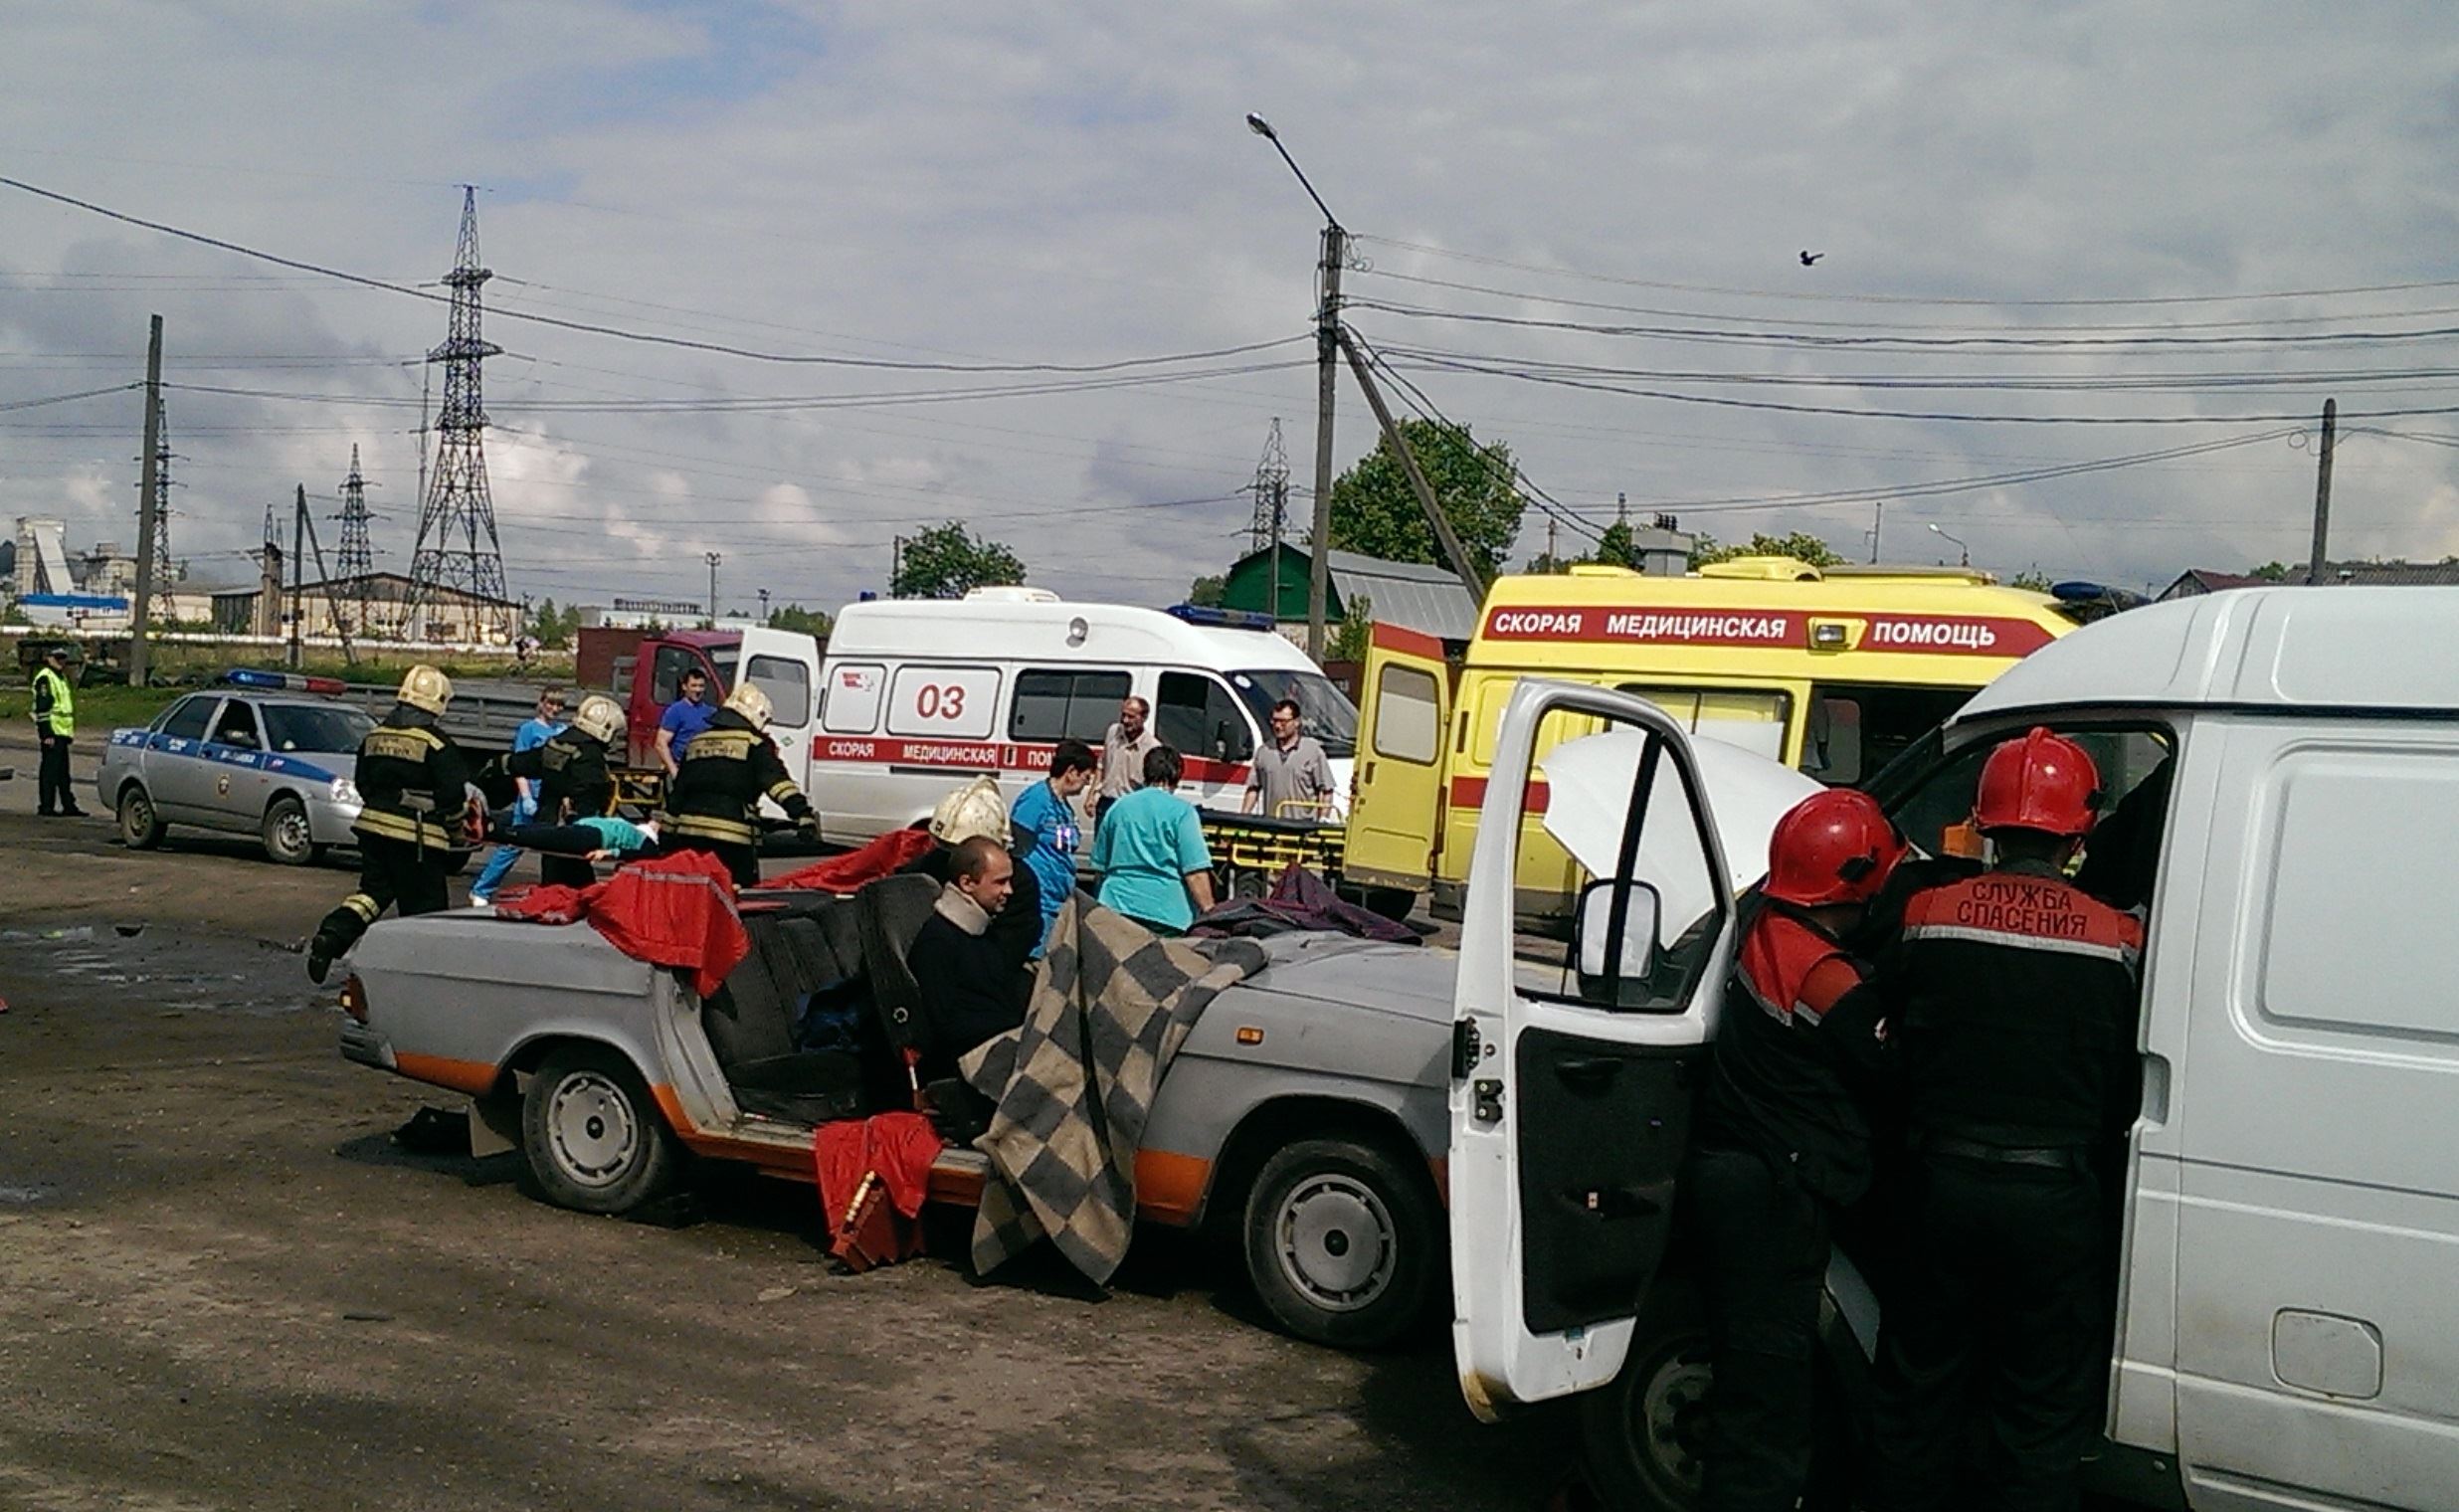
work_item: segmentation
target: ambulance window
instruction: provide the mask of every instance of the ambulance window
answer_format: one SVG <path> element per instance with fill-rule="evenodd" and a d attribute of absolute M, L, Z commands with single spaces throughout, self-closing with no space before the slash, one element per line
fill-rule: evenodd
<path fill-rule="evenodd" d="M 1130 674 L 1123 670 L 1029 669 L 1019 672 L 1008 737 L 1019 741 L 1051 742 L 1072 737 L 1098 746 L 1117 717 L 1119 705 L 1131 688 Z"/>
<path fill-rule="evenodd" d="M 1432 763 L 1439 755 L 1439 687 L 1435 677 L 1422 668 L 1395 663 L 1383 667 L 1375 693 L 1375 754 L 1412 763 Z"/>
<path fill-rule="evenodd" d="M 1253 738 L 1244 709 L 1236 697 L 1217 679 L 1202 674 L 1172 671 L 1161 674 L 1154 716 L 1156 733 L 1162 741 L 1185 755 L 1230 762 L 1245 762 L 1253 756 Z"/>
<path fill-rule="evenodd" d="M 800 727 L 809 721 L 811 693 L 808 668 L 801 662 L 787 658 L 756 655 L 750 659 L 747 675 L 749 682 L 768 696 L 772 705 L 772 721 L 779 726 Z"/>
<path fill-rule="evenodd" d="M 1782 689 L 1700 686 L 1621 684 L 1619 690 L 1639 695 L 1672 715 L 1689 733 L 1733 745 L 1773 760 L 1782 761 L 1792 708 L 1792 695 Z"/>
<path fill-rule="evenodd" d="M 879 663 L 834 663 L 825 668 L 828 686 L 824 709 L 824 727 L 831 732 L 845 734 L 869 734 L 877 728 L 882 695 L 886 683 L 885 668 Z"/>
<path fill-rule="evenodd" d="M 1813 687 L 1799 766 L 1805 774 L 1831 786 L 1856 785 L 1873 776 L 1923 734 L 1946 720 L 1970 698 L 1973 689 L 1906 686 L 1821 684 Z"/>

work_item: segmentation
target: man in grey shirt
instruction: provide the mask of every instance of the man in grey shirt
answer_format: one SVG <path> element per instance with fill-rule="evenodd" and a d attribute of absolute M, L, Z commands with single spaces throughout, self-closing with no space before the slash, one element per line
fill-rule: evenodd
<path fill-rule="evenodd" d="M 1335 798 L 1334 777 L 1320 742 L 1302 733 L 1300 708 L 1294 701 L 1282 698 L 1270 710 L 1271 740 L 1254 754 L 1243 802 L 1244 813 L 1262 812 L 1266 817 L 1329 820 L 1329 813 L 1321 806 Z"/>
<path fill-rule="evenodd" d="M 1118 719 L 1105 733 L 1097 799 L 1094 812 L 1096 822 L 1119 799 L 1140 786 L 1144 755 L 1160 743 L 1148 725 L 1149 705 L 1145 699 L 1131 694 L 1122 700 Z"/>

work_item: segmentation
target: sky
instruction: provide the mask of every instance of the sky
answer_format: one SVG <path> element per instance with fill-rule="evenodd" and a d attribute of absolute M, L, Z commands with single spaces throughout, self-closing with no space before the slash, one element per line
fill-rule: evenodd
<path fill-rule="evenodd" d="M 722 609 L 771 600 L 832 609 L 887 582 L 893 538 L 953 518 L 1016 549 L 1033 582 L 1074 597 L 1167 605 L 1245 550 L 1256 465 L 1279 418 L 1302 531 L 1315 451 L 1314 292 L 1319 213 L 1244 113 L 1261 111 L 1356 239 L 1347 323 L 1390 370 L 1392 397 L 1510 445 L 1535 491 L 1514 561 L 1545 549 L 1549 514 L 1569 555 L 1626 505 L 1727 539 L 1806 529 L 1854 559 L 1946 560 L 2133 586 L 2307 555 L 2321 402 L 2339 400 L 2332 553 L 2432 560 L 2459 551 L 2459 32 L 2447 5 L 1835 3 L 1211 3 L 614 4 L 0 2 L 0 177 L 301 263 L 414 286 L 425 298 L 256 261 L 0 186 L 0 516 L 63 515 L 73 544 L 134 536 L 146 315 L 162 314 L 175 481 L 172 549 L 196 583 L 248 583 L 267 508 L 307 487 L 328 552 L 351 447 L 362 454 L 379 568 L 407 570 L 418 522 L 421 408 L 465 184 L 474 184 L 487 283 L 486 460 L 511 594 L 563 603 L 705 598 L 714 551 Z M 1344 374 L 1333 450 L 1344 468 L 1374 443 L 1373 419 Z"/>

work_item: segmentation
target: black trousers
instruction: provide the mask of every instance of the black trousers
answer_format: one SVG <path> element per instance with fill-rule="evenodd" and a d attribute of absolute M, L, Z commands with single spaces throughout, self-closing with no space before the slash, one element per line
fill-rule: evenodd
<path fill-rule="evenodd" d="M 1790 1171 L 1778 1170 L 1758 1153 L 1711 1146 L 1694 1147 L 1682 1180 L 1689 1225 L 1700 1246 L 1702 1290 L 1710 1327 L 1714 1374 L 1705 1406 L 1705 1480 L 1702 1507 L 1708 1512 L 1792 1512 L 1807 1485 L 1815 1439 L 1814 1365 L 1820 1299 L 1830 1246 L 1826 1209 Z"/>
<path fill-rule="evenodd" d="M 355 943 L 387 908 L 396 906 L 404 917 L 445 910 L 450 905 L 444 852 L 401 840 L 360 833 L 356 838 L 363 856 L 359 887 L 321 920 L 316 935 L 327 959 L 339 956 Z"/>
<path fill-rule="evenodd" d="M 2092 1174 L 1930 1154 L 1913 1163 L 1911 1237 L 1905 1275 L 1885 1315 L 1880 1344 L 1871 1507 L 1887 1512 L 1982 1508 L 1996 1512 L 2076 1512 L 2078 1464 L 2092 1440 L 2100 1378 L 2107 1218 Z M 1978 1449 L 1978 1463 L 1965 1461 L 1967 1443 Z"/>
<path fill-rule="evenodd" d="M 760 879 L 757 845 L 721 842 L 699 837 L 676 836 L 662 846 L 662 853 L 696 850 L 711 855 L 727 868 L 737 888 L 755 887 Z"/>
<path fill-rule="evenodd" d="M 70 753 L 72 739 L 39 729 L 38 811 L 41 815 L 78 813 L 71 773 Z"/>
<path fill-rule="evenodd" d="M 588 851 L 607 848 L 601 836 L 586 827 L 538 824 L 511 826 L 501 832 L 502 840 L 538 851 L 542 884 L 586 888 L 597 880 L 594 865 L 585 858 Z"/>

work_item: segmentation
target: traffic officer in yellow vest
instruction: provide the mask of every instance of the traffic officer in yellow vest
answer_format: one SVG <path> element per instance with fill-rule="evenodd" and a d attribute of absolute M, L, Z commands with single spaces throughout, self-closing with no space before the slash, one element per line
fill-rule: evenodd
<path fill-rule="evenodd" d="M 623 706 L 604 694 L 584 698 L 569 727 L 530 750 L 513 752 L 504 759 L 503 768 L 509 775 L 538 782 L 537 824 L 563 826 L 613 812 L 614 783 L 608 759 L 611 742 L 625 725 Z M 580 856 L 541 853 L 541 881 L 584 888 L 596 880 L 592 864 Z"/>
<path fill-rule="evenodd" d="M 75 730 L 73 685 L 65 674 L 70 655 L 68 647 L 55 645 L 47 652 L 44 664 L 35 671 L 32 686 L 32 713 L 40 750 L 38 777 L 38 815 L 45 817 L 84 817 L 85 812 L 76 803 L 70 767 L 70 749 Z"/>
<path fill-rule="evenodd" d="M 332 961 L 348 949 L 387 908 L 396 904 L 405 917 L 448 908 L 447 867 L 455 850 L 466 844 L 465 817 L 475 800 L 468 783 L 472 770 L 462 751 L 437 726 L 453 694 L 450 680 L 434 666 L 416 665 L 405 674 L 394 709 L 361 741 L 354 779 L 364 806 L 353 828 L 363 857 L 359 887 L 323 919 L 308 948 L 308 974 L 321 984 Z"/>
<path fill-rule="evenodd" d="M 724 862 L 738 887 L 758 883 L 757 805 L 763 796 L 777 803 L 806 834 L 816 832 L 816 817 L 809 802 L 788 773 L 775 744 L 766 733 L 771 711 L 770 700 L 748 681 L 735 688 L 704 730 L 691 737 L 665 801 L 667 850 L 699 850 Z"/>

